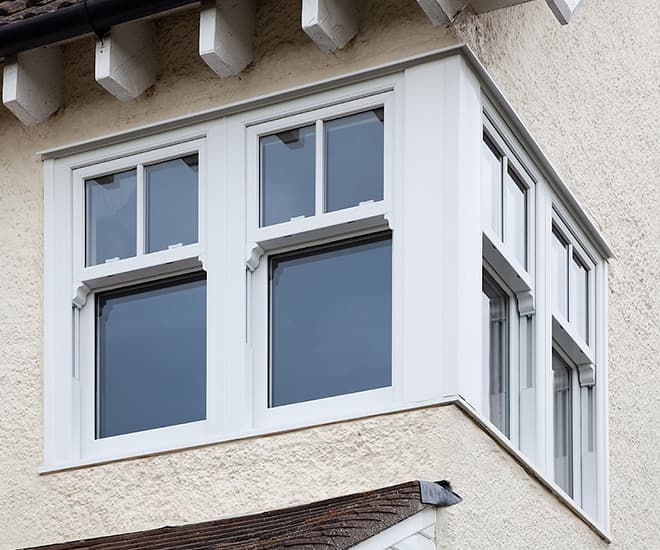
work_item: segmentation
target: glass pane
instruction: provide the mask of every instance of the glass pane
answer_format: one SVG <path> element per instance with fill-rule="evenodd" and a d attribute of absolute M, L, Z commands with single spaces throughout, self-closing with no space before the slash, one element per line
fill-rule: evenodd
<path fill-rule="evenodd" d="M 501 158 L 495 151 L 488 140 L 484 139 L 482 146 L 481 171 L 481 201 L 482 221 L 484 228 L 490 229 L 496 236 L 502 238 L 502 205 Z"/>
<path fill-rule="evenodd" d="M 198 155 L 192 155 L 185 158 L 173 160 L 145 167 L 146 205 L 146 252 L 152 252 L 166 249 L 171 245 L 196 243 L 198 239 Z"/>
<path fill-rule="evenodd" d="M 583 422 L 586 425 L 583 429 L 583 452 L 595 452 L 595 440 L 596 436 L 595 431 L 596 418 L 595 397 L 595 386 L 589 386 L 582 389 L 584 400 Z"/>
<path fill-rule="evenodd" d="M 508 311 L 508 296 L 495 282 L 491 277 L 484 273 L 482 296 L 483 326 L 483 371 L 489 387 L 489 420 L 509 437 L 509 378 Z"/>
<path fill-rule="evenodd" d="M 580 261 L 574 256 L 570 262 L 571 270 L 571 285 L 570 292 L 571 296 L 570 315 L 570 320 L 572 324 L 576 329 L 579 336 L 588 344 L 588 319 L 589 315 L 588 292 L 588 271 Z"/>
<path fill-rule="evenodd" d="M 361 202 L 371 200 L 378 201 L 383 199 L 384 156 L 384 112 L 382 108 L 325 122 L 326 207 L 326 211 L 333 211 L 357 205 Z"/>
<path fill-rule="evenodd" d="M 86 265 L 97 265 L 111 259 L 134 257 L 136 252 L 136 169 L 94 179 L 87 180 L 85 185 L 86 205 Z"/>
<path fill-rule="evenodd" d="M 99 294 L 97 301 L 97 438 L 107 437 L 201 420 L 206 418 L 206 282 L 202 276 L 196 275 L 177 279 Z"/>
<path fill-rule="evenodd" d="M 391 237 L 387 236 L 342 243 L 298 253 L 282 255 L 271 259 L 271 407 L 391 386 L 392 292 Z"/>
<path fill-rule="evenodd" d="M 552 303 L 554 311 L 561 313 L 568 320 L 568 247 L 563 238 L 553 229 L 551 240 L 551 256 L 550 275 L 552 294 Z"/>
<path fill-rule="evenodd" d="M 527 267 L 526 248 L 527 243 L 526 226 L 526 192 L 524 187 L 520 183 L 515 175 L 509 172 L 506 178 L 506 229 L 505 242 L 516 258 L 522 266 Z"/>
<path fill-rule="evenodd" d="M 554 463 L 555 481 L 568 495 L 573 496 L 573 460 L 572 425 L 573 421 L 572 412 L 571 370 L 556 353 L 553 353 L 553 383 L 554 437 Z"/>
<path fill-rule="evenodd" d="M 265 226 L 288 221 L 293 217 L 314 215 L 315 211 L 315 125 L 294 129 L 260 138 L 261 186 L 261 225 Z"/>

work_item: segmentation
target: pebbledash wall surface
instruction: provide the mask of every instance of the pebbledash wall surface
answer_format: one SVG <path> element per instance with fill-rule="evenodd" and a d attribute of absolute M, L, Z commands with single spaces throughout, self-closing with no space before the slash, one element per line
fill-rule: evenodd
<path fill-rule="evenodd" d="M 609 263 L 609 503 L 611 547 L 652 548 L 660 546 L 660 422 L 660 194 L 656 188 L 660 166 L 660 10 L 653 0 L 584 0 L 571 25 L 561 27 L 541 0 L 479 16 L 466 11 L 448 28 L 434 28 L 413 0 L 367 0 L 360 3 L 360 32 L 348 48 L 331 55 L 322 53 L 300 29 L 300 5 L 292 0 L 259 1 L 254 63 L 238 77 L 220 80 L 197 55 L 198 11 L 192 10 L 163 17 L 157 21 L 160 72 L 156 84 L 137 100 L 121 104 L 94 82 L 94 40 L 86 38 L 65 45 L 65 106 L 47 122 L 25 129 L 8 111 L 0 108 L 0 345 L 0 550 L 238 515 L 322 499 L 414 479 L 450 478 L 464 500 L 459 506 L 438 511 L 438 546 L 444 548 L 540 547 L 597 548 L 608 544 L 531 475 L 459 408 L 452 405 L 387 415 L 60 472 L 38 474 L 43 458 L 42 358 L 43 328 L 43 169 L 37 151 L 114 133 L 465 42 L 472 48 L 576 196 L 607 237 L 616 255 Z"/>

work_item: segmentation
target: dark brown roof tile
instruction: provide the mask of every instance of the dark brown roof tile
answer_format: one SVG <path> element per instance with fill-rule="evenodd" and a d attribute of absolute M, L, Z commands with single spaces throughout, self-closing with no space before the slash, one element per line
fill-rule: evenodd
<path fill-rule="evenodd" d="M 55 11 L 81 2 L 83 0 L 0 0 L 0 26 L 9 24 L 26 19 Z"/>
<path fill-rule="evenodd" d="M 373 536 L 424 509 L 428 505 L 422 502 L 428 492 L 429 482 L 412 481 L 407 483 L 363 493 L 355 494 L 299 506 L 252 515 L 181 526 L 159 528 L 151 530 L 38 547 L 38 550 L 224 550 L 232 549 L 253 550 L 270 550 L 286 548 L 290 550 L 300 550 L 328 548 L 337 549 L 346 549 Z M 458 502 L 460 498 L 452 492 L 447 482 L 440 482 L 437 490 L 446 492 L 446 500 L 433 499 L 432 504 L 446 505 Z M 12 4 L 20 2 L 0 2 L 0 7 L 4 4 Z"/>

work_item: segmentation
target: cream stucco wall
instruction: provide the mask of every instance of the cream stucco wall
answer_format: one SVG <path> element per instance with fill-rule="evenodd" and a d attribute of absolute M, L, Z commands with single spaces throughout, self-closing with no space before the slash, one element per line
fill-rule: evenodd
<path fill-rule="evenodd" d="M 299 1 L 260 0 L 255 63 L 237 78 L 218 80 L 196 53 L 197 18 L 194 11 L 168 16 L 158 22 L 160 69 L 157 84 L 139 99 L 122 105 L 103 91 L 93 80 L 93 41 L 85 39 L 66 45 L 66 105 L 46 123 L 26 130 L 5 110 L 0 108 L 0 418 L 0 549 L 222 517 L 313 500 L 416 478 L 450 478 L 466 501 L 439 514 L 442 545 L 449 548 L 532 547 L 587 548 L 605 545 L 591 530 L 532 478 L 455 406 L 398 414 L 89 468 L 40 476 L 42 433 L 42 168 L 35 151 L 119 131 L 465 41 L 472 46 L 567 182 L 603 229 L 618 257 L 611 263 L 609 332 L 611 533 L 614 547 L 649 548 L 660 547 L 660 444 L 660 368 L 660 193 L 654 188 L 660 169 L 660 11 L 654 0 L 585 0 L 571 25 L 560 28 L 541 0 L 479 17 L 464 12 L 451 29 L 433 29 L 413 0 L 364 0 L 361 4 L 361 32 L 347 49 L 334 55 L 321 54 L 299 29 Z"/>

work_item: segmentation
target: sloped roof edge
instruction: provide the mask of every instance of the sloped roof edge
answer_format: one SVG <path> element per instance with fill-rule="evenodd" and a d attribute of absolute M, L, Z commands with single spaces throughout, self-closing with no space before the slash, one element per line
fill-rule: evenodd
<path fill-rule="evenodd" d="M 173 550 L 184 547 L 188 550 L 218 549 L 264 550 L 287 547 L 291 549 L 302 548 L 329 547 L 340 550 L 350 548 L 427 508 L 431 505 L 448 506 L 458 503 L 461 499 L 452 489 L 448 482 L 411 481 L 397 485 L 273 511 L 194 524 L 164 527 L 156 529 L 36 547 L 28 550 L 133 550 L 144 549 Z"/>

